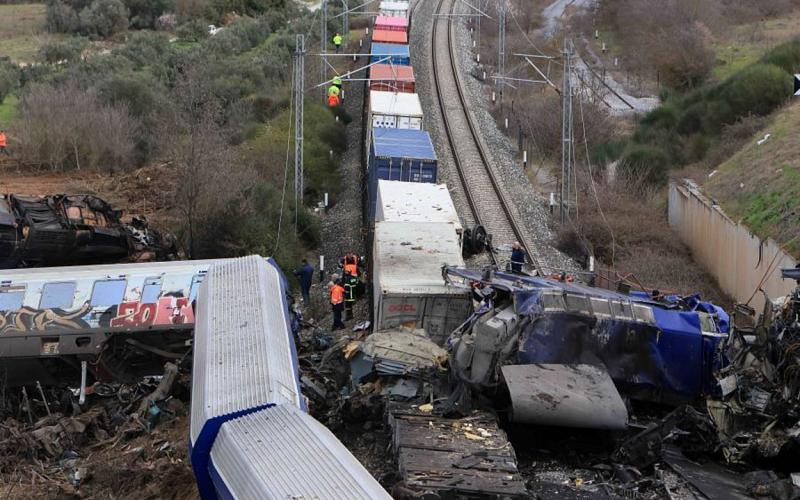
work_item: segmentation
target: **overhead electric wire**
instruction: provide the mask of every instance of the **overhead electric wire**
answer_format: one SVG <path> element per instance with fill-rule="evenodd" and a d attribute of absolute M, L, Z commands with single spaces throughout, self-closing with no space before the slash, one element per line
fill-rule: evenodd
<path fill-rule="evenodd" d="M 276 237 L 275 247 L 272 254 L 275 255 L 279 247 L 281 236 L 282 223 L 288 178 L 288 170 L 291 150 L 292 124 L 292 119 L 294 115 L 294 107 L 290 105 L 289 112 L 289 119 L 287 137 L 286 159 L 285 161 L 284 178 L 279 215 L 278 227 Z M 294 92 L 294 85 L 292 85 L 290 92 L 290 102 L 293 102 Z M 292 80 L 294 80 L 294 69 L 292 72 Z"/>

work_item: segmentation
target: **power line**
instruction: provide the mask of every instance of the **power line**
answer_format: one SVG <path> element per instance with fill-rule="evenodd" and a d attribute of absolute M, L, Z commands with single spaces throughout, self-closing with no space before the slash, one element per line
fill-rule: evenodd
<path fill-rule="evenodd" d="M 290 105 L 289 109 L 287 129 L 287 138 L 286 155 L 284 173 L 284 179 L 282 191 L 278 225 L 275 247 L 272 253 L 274 256 L 277 251 L 280 243 L 286 191 L 288 182 L 288 171 L 290 159 L 293 115 L 294 108 Z M 294 93 L 294 85 L 290 89 L 290 103 L 293 99 Z M 294 81 L 294 71 L 292 74 L 292 78 Z"/>

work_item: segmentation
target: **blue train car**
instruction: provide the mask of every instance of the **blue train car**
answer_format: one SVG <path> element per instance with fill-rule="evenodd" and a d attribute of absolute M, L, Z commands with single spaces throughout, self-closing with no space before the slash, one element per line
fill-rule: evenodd
<path fill-rule="evenodd" d="M 383 61 L 384 64 L 406 65 L 407 66 L 411 64 L 410 58 L 409 45 L 382 43 L 371 43 L 371 62 L 379 62 L 391 56 L 391 59 L 387 61 Z"/>
<path fill-rule="evenodd" d="M 410 182 L 436 183 L 438 176 L 438 162 L 430 136 L 427 132 L 415 130 L 386 128 L 374 128 L 368 166 L 370 220 L 374 219 L 378 179 Z"/>

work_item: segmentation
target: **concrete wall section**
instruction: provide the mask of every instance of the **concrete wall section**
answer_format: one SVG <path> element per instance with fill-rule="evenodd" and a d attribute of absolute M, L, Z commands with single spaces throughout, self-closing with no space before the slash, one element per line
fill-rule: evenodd
<path fill-rule="evenodd" d="M 747 302 L 764 278 L 762 287 L 771 299 L 788 294 L 796 287 L 794 281 L 781 278 L 780 268 L 795 267 L 797 262 L 772 239 L 761 240 L 745 226 L 730 219 L 719 206 L 703 195 L 699 188 L 691 181 L 686 180 L 681 183 L 671 182 L 669 190 L 669 203 L 668 208 L 669 224 L 692 250 L 695 260 L 707 269 L 717 280 L 722 289 L 738 302 Z M 757 296 L 750 305 L 760 308 L 762 302 Z"/>

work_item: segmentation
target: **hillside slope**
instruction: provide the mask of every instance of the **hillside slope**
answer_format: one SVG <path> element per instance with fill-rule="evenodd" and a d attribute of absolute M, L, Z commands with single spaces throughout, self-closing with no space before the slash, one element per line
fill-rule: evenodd
<path fill-rule="evenodd" d="M 797 137 L 800 126 L 800 101 L 794 101 L 782 108 L 771 116 L 766 126 L 752 137 L 741 150 L 719 166 L 710 178 L 705 181 L 705 186 L 709 193 L 727 212 L 733 219 L 742 221 L 759 237 L 772 237 L 796 258 L 800 257 L 800 167 L 800 142 Z M 766 134 L 770 134 L 769 138 L 760 145 Z"/>

